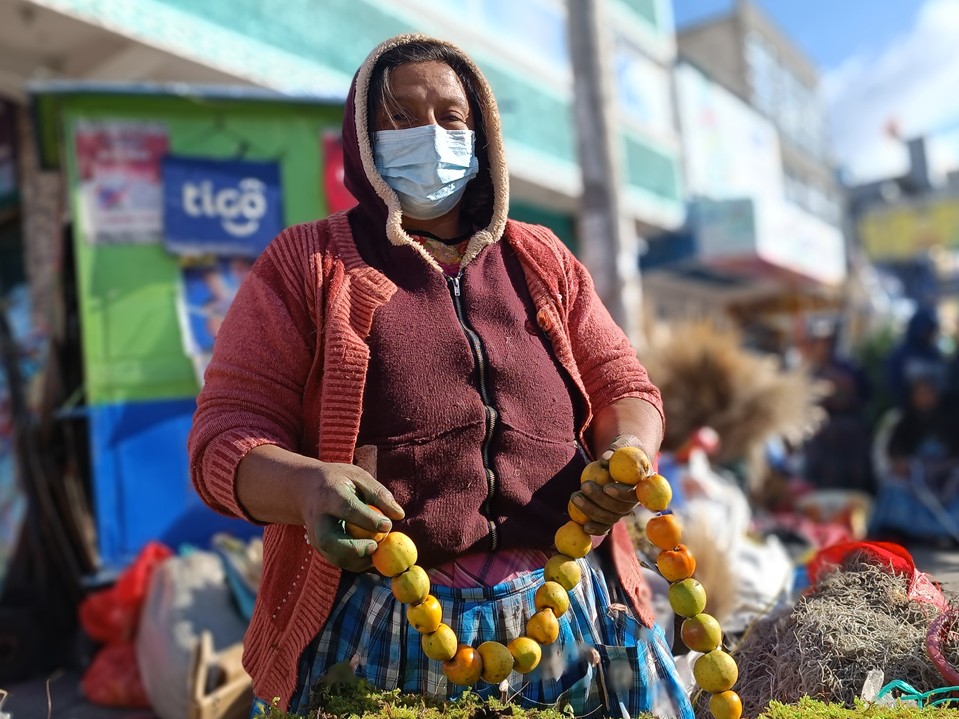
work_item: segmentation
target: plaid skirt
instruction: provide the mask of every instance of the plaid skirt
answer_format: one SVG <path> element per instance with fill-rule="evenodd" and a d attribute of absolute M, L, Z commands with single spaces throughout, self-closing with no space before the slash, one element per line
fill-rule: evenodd
<path fill-rule="evenodd" d="M 634 717 L 644 711 L 658 716 L 694 719 L 689 699 L 678 677 L 672 654 L 660 627 L 645 628 L 632 615 L 616 586 L 607 583 L 597 559 L 581 559 L 582 581 L 570 594 L 571 607 L 560 619 L 560 639 L 544 648 L 540 666 L 528 675 L 511 674 L 508 680 L 511 700 L 526 706 L 567 706 L 578 716 Z M 440 662 L 429 660 L 421 650 L 420 635 L 407 624 L 404 607 L 392 596 L 389 580 L 373 574 L 360 574 L 340 589 L 335 607 L 323 630 L 301 655 L 297 691 L 290 704 L 290 712 L 305 714 L 309 707 L 311 689 L 333 664 L 350 663 L 357 676 L 380 688 L 456 699 L 465 689 L 447 682 Z M 453 629 L 461 642 L 476 646 L 487 640 L 505 643 L 524 633 L 526 621 L 534 611 L 534 595 L 543 578 L 540 569 L 493 587 L 456 589 L 433 585 L 432 591 L 443 607 L 443 621 Z M 499 696 L 500 688 L 480 682 L 472 691 L 482 696 Z M 261 716 L 266 704 L 257 699 L 251 717 Z"/>

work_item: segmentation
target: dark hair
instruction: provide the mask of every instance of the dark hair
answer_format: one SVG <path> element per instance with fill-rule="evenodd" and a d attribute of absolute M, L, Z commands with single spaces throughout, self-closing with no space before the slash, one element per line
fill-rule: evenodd
<path fill-rule="evenodd" d="M 372 145 L 375 141 L 375 126 L 377 109 L 394 101 L 390 86 L 390 74 L 393 69 L 408 63 L 439 62 L 447 64 L 459 78 L 464 88 L 474 120 L 475 145 L 479 166 L 478 174 L 468 185 L 463 201 L 463 211 L 477 225 L 486 226 L 492 217 L 493 191 L 487 148 L 487 139 L 483 109 L 484 105 L 480 100 L 477 78 L 461 54 L 454 49 L 444 44 L 420 40 L 395 47 L 382 54 L 375 63 L 371 74 L 367 98 L 367 129 Z"/>

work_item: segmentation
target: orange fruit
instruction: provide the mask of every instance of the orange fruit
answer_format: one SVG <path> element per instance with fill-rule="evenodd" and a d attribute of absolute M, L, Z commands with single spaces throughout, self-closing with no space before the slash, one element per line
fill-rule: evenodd
<path fill-rule="evenodd" d="M 728 654 L 720 649 L 716 649 L 703 655 L 696 660 L 693 666 L 693 675 L 698 685 L 705 691 L 712 693 L 721 693 L 733 688 L 738 678 L 738 668 L 734 659 Z"/>
<path fill-rule="evenodd" d="M 576 522 L 577 524 L 584 525 L 590 520 L 585 513 L 570 500 L 568 503 L 567 511 L 572 521 Z"/>
<path fill-rule="evenodd" d="M 668 506 L 672 498 L 672 491 L 668 481 L 661 475 L 656 474 L 639 482 L 636 486 L 636 492 L 637 500 L 647 509 L 654 512 L 664 511 Z"/>
<path fill-rule="evenodd" d="M 552 610 L 547 608 L 537 612 L 528 620 L 526 627 L 526 633 L 528 637 L 544 645 L 552 644 L 559 637 L 559 624 Z"/>
<path fill-rule="evenodd" d="M 482 661 L 482 668 L 481 678 L 488 683 L 497 685 L 507 678 L 513 670 L 514 659 L 508 648 L 499 642 L 490 641 L 480 644 L 477 649 Z"/>
<path fill-rule="evenodd" d="M 680 544 L 682 535 L 682 526 L 678 519 L 673 513 L 655 516 L 648 520 L 646 527 L 646 536 L 653 545 L 661 549 L 670 549 Z"/>
<path fill-rule="evenodd" d="M 553 614 L 557 617 L 562 616 L 568 609 L 570 604 L 568 592 L 563 586 L 554 581 L 546 581 L 543 585 L 538 588 L 535 594 L 534 599 L 535 606 L 538 611 L 548 608 L 552 610 Z"/>
<path fill-rule="evenodd" d="M 423 634 L 428 634 L 437 630 L 442 622 L 442 609 L 440 604 L 434 596 L 428 595 L 423 601 L 418 604 L 407 607 L 407 619 L 411 626 L 419 632 Z"/>
<path fill-rule="evenodd" d="M 447 624 L 441 624 L 434 632 L 422 635 L 421 640 L 421 645 L 425 655 L 432 660 L 441 661 L 446 661 L 452 658 L 455 654 L 457 650 L 458 644 L 457 638 L 453 630 Z"/>
<path fill-rule="evenodd" d="M 443 673 L 451 683 L 464 686 L 472 686 L 480 679 L 483 669 L 482 657 L 477 650 L 467 644 L 460 644 L 453 657 L 443 663 Z"/>
<path fill-rule="evenodd" d="M 671 549 L 661 550 L 657 558 L 657 565 L 663 577 L 671 582 L 682 580 L 692 576 L 696 567 L 696 562 L 694 557 L 685 545 L 679 545 Z"/>
<path fill-rule="evenodd" d="M 583 529 L 580 525 L 573 521 L 569 521 L 558 529 L 554 537 L 555 545 L 559 552 L 568 556 L 575 558 L 581 558 L 586 556 L 592 549 L 592 541 L 590 537 Z"/>
<path fill-rule="evenodd" d="M 514 660 L 514 670 L 521 674 L 525 674 L 536 668 L 541 660 L 542 652 L 540 645 L 536 641 L 525 636 L 520 636 L 509 643 L 508 648 Z"/>
<path fill-rule="evenodd" d="M 741 699 L 737 693 L 730 690 L 711 695 L 709 705 L 710 711 L 716 719 L 741 719 L 743 707 Z"/>
<path fill-rule="evenodd" d="M 708 614 L 701 613 L 689 618 L 685 619 L 681 627 L 681 637 L 685 645 L 691 650 L 705 653 L 720 648 L 722 641 L 722 632 L 720 624 L 715 618 Z"/>
<path fill-rule="evenodd" d="M 386 537 L 389 532 L 379 532 L 368 530 L 347 522 L 345 525 L 346 532 L 352 537 L 356 539 L 370 539 L 378 543 Z M 377 514 L 385 517 L 381 511 L 373 505 L 366 505 Z"/>
<path fill-rule="evenodd" d="M 400 532 L 392 531 L 379 544 L 371 558 L 374 566 L 383 576 L 392 577 L 403 573 L 417 562 L 417 550 L 412 540 L 406 535 Z"/>
<path fill-rule="evenodd" d="M 553 581 L 559 584 L 568 591 L 572 591 L 580 582 L 582 573 L 580 567 L 574 559 L 564 554 L 555 554 L 547 561 L 544 571 L 544 579 L 548 581 Z"/>
<path fill-rule="evenodd" d="M 671 584 L 668 591 L 669 603 L 676 614 L 685 617 L 692 617 L 703 612 L 706 602 L 706 594 L 702 585 L 696 579 L 688 578 Z"/>
<path fill-rule="evenodd" d="M 404 572 L 391 579 L 391 588 L 395 598 L 403 604 L 417 604 L 423 601 L 429 595 L 430 585 L 429 577 L 424 569 L 418 565 L 414 565 Z"/>
<path fill-rule="evenodd" d="M 593 461 L 586 465 L 581 474 L 581 484 L 587 482 L 593 482 L 600 485 L 604 485 L 613 481 L 608 470 L 601 461 Z"/>
<path fill-rule="evenodd" d="M 635 485 L 647 476 L 650 470 L 650 462 L 645 453 L 640 448 L 630 446 L 621 448 L 614 451 L 609 461 L 609 473 L 616 482 L 629 485 Z"/>

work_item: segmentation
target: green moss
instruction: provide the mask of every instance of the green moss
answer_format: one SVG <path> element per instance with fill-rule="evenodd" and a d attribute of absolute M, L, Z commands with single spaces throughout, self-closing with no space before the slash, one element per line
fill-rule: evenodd
<path fill-rule="evenodd" d="M 424 696 L 401 693 L 397 691 L 378 691 L 363 681 L 349 685 L 341 684 L 318 687 L 311 698 L 310 719 L 493 719 L 512 717 L 519 719 L 570 719 L 573 715 L 569 707 L 564 710 L 550 707 L 544 708 L 526 709 L 514 704 L 505 704 L 497 699 L 484 699 L 468 691 L 457 700 L 452 702 Z M 273 707 L 267 715 L 268 719 L 293 719 L 292 716 Z"/>
<path fill-rule="evenodd" d="M 851 710 L 842 704 L 825 703 L 804 696 L 798 703 L 788 705 L 773 701 L 759 719 L 959 719 L 959 709 L 939 707 L 930 707 L 921 709 L 917 707 L 897 704 L 893 706 L 866 705 L 858 701 L 856 708 Z"/>

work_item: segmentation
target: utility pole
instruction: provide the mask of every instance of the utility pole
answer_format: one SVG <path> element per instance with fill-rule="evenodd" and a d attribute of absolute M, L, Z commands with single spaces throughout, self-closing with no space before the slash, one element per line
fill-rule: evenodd
<path fill-rule="evenodd" d="M 611 34 L 605 18 L 606 0 L 567 0 L 569 43 L 574 84 L 574 107 L 578 152 L 582 172 L 583 188 L 578 225 L 582 260 L 594 279 L 597 292 L 614 319 L 636 345 L 642 342 L 641 301 L 637 248 L 638 242 L 632 222 L 621 214 L 620 197 L 623 176 L 619 134 L 614 123 L 614 79 L 611 64 Z"/>

